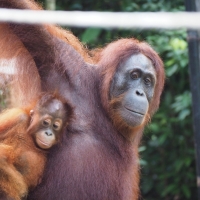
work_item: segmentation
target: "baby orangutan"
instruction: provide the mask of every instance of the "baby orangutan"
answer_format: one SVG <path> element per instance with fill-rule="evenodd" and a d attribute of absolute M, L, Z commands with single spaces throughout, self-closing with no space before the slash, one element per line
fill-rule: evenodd
<path fill-rule="evenodd" d="M 53 94 L 49 93 L 42 94 L 33 110 L 27 109 L 26 108 L 22 109 L 16 108 L 10 109 L 0 115 L 0 199 L 10 199 L 15 200 L 26 199 L 29 190 L 35 187 L 41 180 L 46 161 L 47 150 L 49 149 L 58 142 L 65 127 L 71 118 L 72 114 L 72 109 L 69 103 L 63 102 L 60 98 Z"/>

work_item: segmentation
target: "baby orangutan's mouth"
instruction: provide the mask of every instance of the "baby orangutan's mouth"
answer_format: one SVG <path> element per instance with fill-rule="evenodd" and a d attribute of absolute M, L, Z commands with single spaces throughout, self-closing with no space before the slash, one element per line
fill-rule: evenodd
<path fill-rule="evenodd" d="M 38 146 L 43 149 L 49 149 L 51 146 L 51 144 L 44 142 L 38 137 L 36 137 L 36 141 Z"/>

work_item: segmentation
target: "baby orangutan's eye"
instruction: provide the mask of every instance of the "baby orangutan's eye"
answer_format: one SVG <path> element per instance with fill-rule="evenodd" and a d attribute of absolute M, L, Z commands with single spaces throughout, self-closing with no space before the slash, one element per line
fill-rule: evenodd
<path fill-rule="evenodd" d="M 46 127 L 50 125 L 51 124 L 51 120 L 47 119 L 46 118 L 43 122 L 43 125 Z"/>
<path fill-rule="evenodd" d="M 59 130 L 61 126 L 62 125 L 58 122 L 56 122 L 53 124 L 53 128 L 56 130 Z"/>

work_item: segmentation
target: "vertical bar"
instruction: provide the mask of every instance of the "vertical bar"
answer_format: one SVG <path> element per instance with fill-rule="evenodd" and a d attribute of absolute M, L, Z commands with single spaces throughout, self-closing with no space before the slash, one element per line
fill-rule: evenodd
<path fill-rule="evenodd" d="M 193 120 L 194 140 L 196 152 L 196 158 L 197 184 L 198 196 L 198 200 L 200 200 L 200 53 L 199 55 L 200 49 L 199 32 L 196 30 L 188 30 L 188 39 L 189 59 L 189 69 L 190 81 L 190 85 L 192 96 L 192 102 Z M 189 0 L 185 0 L 186 10 L 187 11 L 196 11 L 196 7 L 197 8 L 199 9 L 199 0 Z"/>

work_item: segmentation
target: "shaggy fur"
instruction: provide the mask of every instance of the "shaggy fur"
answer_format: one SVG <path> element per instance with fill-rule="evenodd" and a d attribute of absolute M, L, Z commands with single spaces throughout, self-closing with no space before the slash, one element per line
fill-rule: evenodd
<path fill-rule="evenodd" d="M 38 124 L 36 125 L 32 123 L 31 127 L 34 127 L 34 131 L 30 127 L 31 117 L 30 116 L 30 108 L 13 108 L 1 113 L 0 118 L 1 123 L 0 126 L 0 198 L 2 199 L 6 195 L 10 198 L 17 200 L 19 200 L 27 196 L 29 190 L 33 189 L 37 184 L 41 181 L 48 151 L 42 149 L 37 147 L 35 143 L 34 135 L 38 130 Z M 44 93 L 40 98 L 32 109 L 38 113 L 44 109 L 49 103 L 55 99 L 58 99 L 56 95 L 48 93 Z M 64 106 L 63 118 L 65 125 L 61 128 L 65 129 L 64 128 L 68 121 L 66 120 L 71 118 L 72 113 L 72 109 L 68 103 L 67 103 L 62 105 Z M 39 122 L 40 118 L 39 120 L 35 115 L 35 122 Z M 62 136 L 58 135 L 57 140 Z"/>

